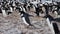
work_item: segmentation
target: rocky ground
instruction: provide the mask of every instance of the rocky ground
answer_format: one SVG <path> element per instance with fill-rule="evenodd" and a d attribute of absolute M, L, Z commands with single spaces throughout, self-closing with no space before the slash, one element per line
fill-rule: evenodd
<path fill-rule="evenodd" d="M 46 19 L 41 17 L 37 17 L 34 13 L 30 12 L 32 13 L 29 12 L 29 14 L 34 15 L 34 17 L 29 17 L 30 19 L 31 24 L 33 24 L 36 28 L 28 26 L 25 24 L 24 23 L 21 18 L 21 16 L 17 13 L 19 12 L 13 12 L 12 14 L 6 17 L 2 17 L 4 16 L 1 14 L 0 15 L 0 34 L 52 34 L 52 33 L 48 25 L 47 24 Z"/>

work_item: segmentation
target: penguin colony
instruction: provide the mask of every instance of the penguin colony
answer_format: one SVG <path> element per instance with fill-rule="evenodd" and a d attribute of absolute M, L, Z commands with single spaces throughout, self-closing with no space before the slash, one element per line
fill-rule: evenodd
<path fill-rule="evenodd" d="M 50 28 L 53 33 L 54 34 L 60 33 L 59 32 L 59 31 L 58 27 L 56 23 L 51 23 L 51 21 L 55 21 L 57 19 L 54 19 L 50 14 L 49 16 L 49 12 L 55 13 L 58 17 L 59 13 L 60 15 L 59 11 L 60 7 L 59 3 L 60 4 L 59 2 L 47 3 L 43 3 L 45 4 L 40 3 L 40 2 L 36 4 L 34 4 L 30 2 L 25 3 L 21 3 L 16 1 L 12 2 L 14 1 L 2 1 L 4 2 L 0 2 L 0 13 L 2 13 L 4 17 L 8 17 L 6 16 L 9 15 L 14 11 L 18 10 L 18 12 L 19 12 L 22 19 L 24 23 L 28 26 L 35 26 L 33 25 L 32 25 L 30 21 L 29 16 L 33 16 L 34 15 L 30 15 L 26 12 L 29 10 L 29 12 L 32 7 L 35 11 L 34 14 L 35 12 L 36 16 L 40 17 L 40 14 L 39 13 L 43 14 L 44 12 L 45 14 L 46 15 L 42 18 L 46 18 L 46 20 Z M 44 7 L 45 9 L 45 11 L 41 8 Z"/>

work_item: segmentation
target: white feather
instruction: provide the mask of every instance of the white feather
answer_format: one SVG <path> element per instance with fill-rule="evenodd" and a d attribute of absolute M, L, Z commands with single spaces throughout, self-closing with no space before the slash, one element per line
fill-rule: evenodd
<path fill-rule="evenodd" d="M 30 6 L 29 2 L 27 5 L 28 6 Z"/>
<path fill-rule="evenodd" d="M 25 8 L 23 6 L 23 11 L 26 12 Z"/>
<path fill-rule="evenodd" d="M 22 17 L 23 22 L 27 25 L 29 25 L 26 21 L 24 17 Z"/>
<path fill-rule="evenodd" d="M 56 19 L 58 16 L 58 15 L 57 11 L 54 11 L 55 17 Z"/>
<path fill-rule="evenodd" d="M 15 6 L 15 3 L 13 3 L 13 6 Z"/>
<path fill-rule="evenodd" d="M 55 34 L 52 23 L 51 24 L 49 18 L 46 19 L 48 20 L 46 20 L 49 27 L 52 33 L 53 34 Z"/>
<path fill-rule="evenodd" d="M 12 7 L 11 6 L 10 9 L 12 13 L 13 11 Z"/>
<path fill-rule="evenodd" d="M 6 10 L 2 10 L 3 16 L 6 17 L 7 15 L 5 11 Z"/>
<path fill-rule="evenodd" d="M 57 11 L 55 11 L 53 12 L 57 15 L 58 14 Z"/>
<path fill-rule="evenodd" d="M 33 6 L 34 11 L 36 11 L 35 7 Z"/>
<path fill-rule="evenodd" d="M 43 4 L 40 4 L 40 6 L 43 6 Z"/>
<path fill-rule="evenodd" d="M 22 7 L 20 7 L 20 8 L 22 12 Z"/>
<path fill-rule="evenodd" d="M 20 15 L 23 16 L 23 14 Z"/>
<path fill-rule="evenodd" d="M 57 7 L 54 9 L 57 10 Z"/>
<path fill-rule="evenodd" d="M 37 7 L 36 3 L 35 6 L 36 7 Z"/>
<path fill-rule="evenodd" d="M 14 11 L 16 9 L 14 6 Z"/>

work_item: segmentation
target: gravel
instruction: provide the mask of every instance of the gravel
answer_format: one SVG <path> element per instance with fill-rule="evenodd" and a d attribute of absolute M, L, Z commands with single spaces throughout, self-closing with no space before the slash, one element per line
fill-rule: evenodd
<path fill-rule="evenodd" d="M 24 21 L 21 20 L 21 16 L 17 13 L 15 12 L 10 15 L 6 17 L 3 17 L 1 13 L 0 16 L 0 34 L 52 34 L 52 33 L 49 28 L 46 22 L 46 19 L 41 17 L 35 17 L 37 16 L 32 17 L 28 17 L 30 18 L 31 25 L 32 23 L 36 28 L 28 26 L 22 22 Z M 39 29 L 38 30 L 38 28 L 39 28 Z"/>

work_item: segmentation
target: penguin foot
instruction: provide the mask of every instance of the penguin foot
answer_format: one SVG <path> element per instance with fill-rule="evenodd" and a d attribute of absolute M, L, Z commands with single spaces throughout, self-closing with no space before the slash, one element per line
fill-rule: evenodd
<path fill-rule="evenodd" d="M 39 28 L 38 28 L 33 25 L 29 27 L 33 28 L 31 29 L 41 29 Z"/>
<path fill-rule="evenodd" d="M 26 26 L 27 29 L 36 29 L 32 26 Z"/>

